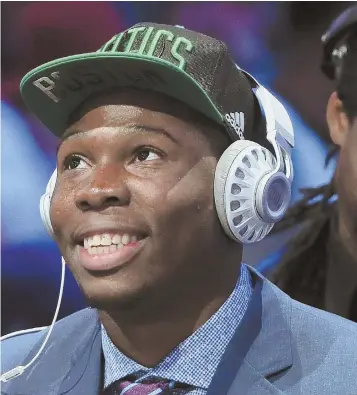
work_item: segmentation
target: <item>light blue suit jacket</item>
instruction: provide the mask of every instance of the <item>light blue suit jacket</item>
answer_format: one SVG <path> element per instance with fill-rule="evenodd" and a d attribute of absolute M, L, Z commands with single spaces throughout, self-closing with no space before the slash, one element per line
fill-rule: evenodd
<path fill-rule="evenodd" d="M 246 315 L 226 350 L 206 395 L 357 395 L 357 325 L 340 317 L 309 307 L 294 301 L 250 267 L 254 285 L 253 295 Z M 2 385 L 1 395 L 98 395 L 102 384 L 102 357 L 100 324 L 96 311 L 92 309 L 85 309 L 58 322 L 43 353 L 35 363 L 20 376 Z M 2 345 L 2 373 L 20 364 L 24 364 L 31 360 L 41 345 L 46 331 L 19 336 L 4 341 Z"/>

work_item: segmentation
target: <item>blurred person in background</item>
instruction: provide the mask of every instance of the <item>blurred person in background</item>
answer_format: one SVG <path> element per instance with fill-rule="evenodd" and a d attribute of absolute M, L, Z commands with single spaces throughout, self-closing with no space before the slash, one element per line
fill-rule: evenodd
<path fill-rule="evenodd" d="M 322 69 L 327 76 L 335 81 L 336 89 L 331 95 L 327 104 L 326 115 L 330 136 L 334 146 L 327 160 L 334 154 L 338 154 L 336 171 L 330 183 L 317 188 L 310 188 L 303 191 L 305 197 L 291 207 L 285 218 L 276 226 L 276 231 L 286 230 L 301 224 L 301 228 L 288 244 L 272 277 L 277 285 L 294 298 L 302 302 L 339 315 L 357 322 L 357 158 L 356 154 L 357 148 L 357 6 L 352 6 L 333 21 L 327 32 L 323 37 L 324 55 Z"/>

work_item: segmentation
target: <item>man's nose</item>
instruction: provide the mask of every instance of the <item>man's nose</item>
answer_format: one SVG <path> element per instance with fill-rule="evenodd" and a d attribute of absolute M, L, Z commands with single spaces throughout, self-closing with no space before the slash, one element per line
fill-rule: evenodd
<path fill-rule="evenodd" d="M 129 204 L 130 198 L 130 194 L 126 184 L 123 169 L 119 169 L 118 166 L 111 166 L 107 165 L 101 167 L 95 171 L 90 180 L 88 180 L 86 185 L 82 186 L 77 192 L 75 198 L 76 205 L 81 211 L 94 210 L 102 210 L 108 207 L 115 206 L 124 206 Z"/>

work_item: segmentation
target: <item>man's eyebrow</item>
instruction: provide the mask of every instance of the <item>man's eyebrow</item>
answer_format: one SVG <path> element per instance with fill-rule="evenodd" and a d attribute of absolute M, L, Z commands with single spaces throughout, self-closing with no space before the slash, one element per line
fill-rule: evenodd
<path fill-rule="evenodd" d="M 153 127 L 145 125 L 137 124 L 133 124 L 125 127 L 125 129 L 127 129 L 142 132 L 149 132 L 154 133 L 165 136 L 171 140 L 176 144 L 181 145 L 178 140 L 171 135 L 168 131 L 162 128 L 157 127 Z M 61 138 L 57 148 L 57 154 L 64 141 L 65 141 L 73 136 L 80 134 L 84 134 L 87 132 L 76 129 L 70 129 L 65 132 Z"/>
<path fill-rule="evenodd" d="M 65 141 L 71 137 L 81 133 L 86 133 L 80 130 L 74 129 L 69 129 L 71 130 L 66 130 L 63 134 L 60 139 L 60 141 L 57 148 L 57 155 L 60 148 Z"/>
<path fill-rule="evenodd" d="M 150 132 L 165 136 L 166 137 L 173 141 L 175 143 L 179 145 L 180 145 L 179 141 L 171 135 L 168 131 L 163 128 L 155 127 L 151 127 L 146 125 L 136 124 L 132 124 L 134 125 L 130 125 L 126 128 L 131 129 L 132 129 L 136 131 L 146 132 Z"/>

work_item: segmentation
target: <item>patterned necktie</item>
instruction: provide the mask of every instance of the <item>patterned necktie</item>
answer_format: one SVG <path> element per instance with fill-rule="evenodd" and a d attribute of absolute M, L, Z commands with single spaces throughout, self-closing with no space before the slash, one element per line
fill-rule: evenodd
<path fill-rule="evenodd" d="M 184 384 L 154 377 L 143 380 L 140 382 L 135 382 L 137 376 L 132 375 L 124 378 L 113 383 L 103 391 L 102 390 L 101 395 L 173 395 L 181 395 L 186 394 L 194 388 L 194 387 Z"/>

